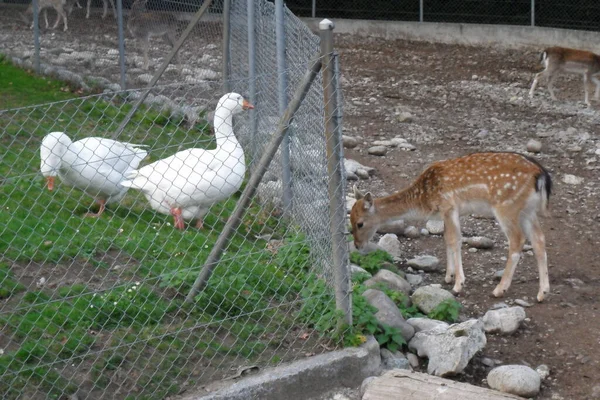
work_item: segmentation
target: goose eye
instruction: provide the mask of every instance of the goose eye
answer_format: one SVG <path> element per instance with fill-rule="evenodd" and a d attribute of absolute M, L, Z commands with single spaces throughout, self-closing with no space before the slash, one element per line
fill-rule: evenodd
<path fill-rule="evenodd" d="M 358 222 L 360 223 L 357 223 L 357 228 L 359 228 L 359 229 L 363 227 L 363 223 L 362 222 Z"/>

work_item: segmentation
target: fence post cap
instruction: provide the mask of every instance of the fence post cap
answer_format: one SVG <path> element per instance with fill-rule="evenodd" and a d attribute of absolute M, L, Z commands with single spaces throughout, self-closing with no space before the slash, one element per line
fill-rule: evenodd
<path fill-rule="evenodd" d="M 319 29 L 322 30 L 330 30 L 334 29 L 334 24 L 331 20 L 327 19 L 323 19 L 319 24 Z"/>

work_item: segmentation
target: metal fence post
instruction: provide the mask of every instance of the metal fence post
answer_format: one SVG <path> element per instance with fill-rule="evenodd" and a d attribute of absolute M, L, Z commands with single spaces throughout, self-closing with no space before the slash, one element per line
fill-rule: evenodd
<path fill-rule="evenodd" d="M 344 182 L 342 166 L 342 149 L 340 119 L 337 88 L 337 81 L 335 73 L 335 59 L 338 54 L 334 54 L 333 43 L 333 33 L 334 25 L 332 21 L 325 19 L 319 23 L 319 28 L 322 62 L 324 102 L 325 108 L 325 132 L 327 144 L 327 157 L 329 181 L 330 230 L 331 232 L 335 286 L 336 307 L 344 314 L 344 323 L 350 325 L 352 321 L 351 296 L 347 246 L 344 231 L 345 217 Z"/>
<path fill-rule="evenodd" d="M 286 43 L 284 13 L 284 7 L 283 0 L 275 0 L 275 15 L 276 45 L 277 56 L 278 88 L 279 112 L 282 116 L 288 106 L 287 91 L 286 53 Z M 282 186 L 282 199 L 284 215 L 287 215 L 291 209 L 292 194 L 291 185 L 290 154 L 290 146 L 289 135 L 286 135 L 283 139 L 281 147 Z"/>
<path fill-rule="evenodd" d="M 122 91 L 126 89 L 126 81 L 125 58 L 124 38 L 123 19 L 123 11 L 122 0 L 117 0 L 117 12 L 118 34 L 119 60 L 121 84 Z"/>
<path fill-rule="evenodd" d="M 273 134 L 270 141 L 265 148 L 260 159 L 245 188 L 240 197 L 232 214 L 225 225 L 207 258 L 199 274 L 185 300 L 188 303 L 192 301 L 198 292 L 204 289 L 233 233 L 239 226 L 241 222 L 241 218 L 273 158 L 283 139 L 286 135 L 294 116 L 302 103 L 321 67 L 321 61 L 318 57 L 311 65 L 310 69 L 306 72 L 285 112 L 282 116 L 278 125 L 277 131 Z"/>
<path fill-rule="evenodd" d="M 38 0 L 32 0 L 33 14 L 34 38 L 34 68 L 37 74 L 40 74 L 41 71 L 40 66 L 40 39 L 39 34 L 40 36 L 39 23 L 39 9 Z"/>
<path fill-rule="evenodd" d="M 255 107 L 257 106 L 256 91 L 256 81 L 257 77 L 256 70 L 256 42 L 255 19 L 255 0 L 247 0 L 248 35 L 248 60 L 249 96 L 249 100 Z M 256 151 L 257 143 L 256 143 L 258 127 L 258 115 L 255 108 L 254 110 L 249 110 L 250 126 L 250 134 L 252 146 L 252 153 L 254 159 L 256 156 Z"/>
<path fill-rule="evenodd" d="M 424 0 L 419 0 L 419 22 L 424 22 Z"/>
<path fill-rule="evenodd" d="M 532 27 L 535 26 L 535 0 L 531 0 L 531 25 Z"/>
<path fill-rule="evenodd" d="M 312 18 L 315 18 L 316 16 L 316 0 L 312 0 L 312 10 L 311 14 Z"/>
<path fill-rule="evenodd" d="M 223 50 L 223 63 L 222 67 L 223 81 L 223 88 L 225 93 L 231 92 L 230 85 L 230 65 L 231 61 L 230 46 L 230 41 L 231 29 L 230 25 L 231 11 L 231 0 L 224 0 L 223 7 L 223 44 L 222 42 Z"/>

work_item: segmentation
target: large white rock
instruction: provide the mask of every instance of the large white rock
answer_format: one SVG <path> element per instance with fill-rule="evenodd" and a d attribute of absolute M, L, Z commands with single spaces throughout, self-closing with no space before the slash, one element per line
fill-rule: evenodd
<path fill-rule="evenodd" d="M 487 342 L 483 327 L 483 321 L 473 319 L 459 324 L 455 324 L 448 327 L 439 326 L 434 328 L 416 333 L 412 340 L 409 343 L 409 349 L 416 352 L 421 357 L 428 357 L 428 373 L 432 375 L 441 376 L 447 376 L 461 373 L 475 354 L 484 348 Z"/>
<path fill-rule="evenodd" d="M 426 286 L 422 286 L 415 290 L 411 297 L 412 302 L 425 314 L 428 314 L 442 302 L 448 299 L 453 299 L 454 297 L 451 292 L 436 286 L 428 285 Z"/>
<path fill-rule="evenodd" d="M 406 321 L 415 329 L 415 333 L 428 330 L 439 327 L 448 328 L 449 324 L 443 321 L 428 318 L 420 317 L 415 318 L 410 318 Z"/>
<path fill-rule="evenodd" d="M 408 266 L 428 272 L 434 272 L 440 270 L 440 265 L 438 257 L 427 255 L 421 255 L 423 256 L 418 256 L 412 259 L 407 261 Z"/>
<path fill-rule="evenodd" d="M 444 232 L 445 227 L 444 225 L 444 221 L 440 220 L 428 220 L 426 224 L 426 228 L 429 232 L 430 234 L 437 235 L 442 235 Z"/>
<path fill-rule="evenodd" d="M 525 397 L 532 397 L 538 394 L 541 383 L 541 379 L 538 373 L 531 368 L 523 365 L 504 365 L 494 369 L 488 374 L 487 379 L 488 385 L 492 388 L 503 392 Z"/>
<path fill-rule="evenodd" d="M 519 306 L 498 309 L 487 311 L 482 320 L 484 324 L 485 331 L 489 333 L 494 333 L 511 334 L 517 331 L 522 321 L 526 318 L 526 314 L 524 308 Z"/>
<path fill-rule="evenodd" d="M 408 300 L 411 300 L 407 297 L 410 295 L 411 285 L 404 279 L 400 276 L 390 271 L 385 269 L 381 269 L 371 278 L 364 282 L 364 286 L 370 287 L 375 285 L 381 283 L 391 290 L 402 292 L 406 295 Z"/>

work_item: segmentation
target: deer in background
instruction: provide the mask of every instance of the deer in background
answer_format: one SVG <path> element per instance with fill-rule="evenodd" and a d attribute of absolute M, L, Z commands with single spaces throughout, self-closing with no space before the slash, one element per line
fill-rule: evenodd
<path fill-rule="evenodd" d="M 474 153 L 473 154 L 432 164 L 407 188 L 388 196 L 376 199 L 369 193 L 363 194 L 354 186 L 356 201 L 351 211 L 350 218 L 356 248 L 363 252 L 367 249 L 368 243 L 380 225 L 398 219 L 411 219 L 426 220 L 432 218 L 442 218 L 445 224 L 444 238 L 446 243 L 447 263 L 445 281 L 449 283 L 455 280 L 453 290 L 457 293 L 461 292 L 465 279 L 462 265 L 460 215 L 475 212 L 482 214 L 491 213 L 496 219 L 508 239 L 509 245 L 508 258 L 501 281 L 493 291 L 494 296 L 501 297 L 509 289 L 526 237 L 531 242 L 539 269 L 539 291 L 536 299 L 541 302 L 550 289 L 544 235 L 538 219 L 538 214 L 546 214 L 552 183 L 549 172 L 533 159 L 516 153 Z"/>
<path fill-rule="evenodd" d="M 54 8 L 57 13 L 57 18 L 54 25 L 53 25 L 52 29 L 56 29 L 62 17 L 64 26 L 63 31 L 67 31 L 68 28 L 67 23 L 67 14 L 64 9 L 70 6 L 72 11 L 72 3 L 67 3 L 67 0 L 38 0 L 38 13 L 42 14 L 41 13 L 42 9 L 44 12 L 44 16 L 46 28 L 50 27 L 49 26 L 47 14 L 47 8 Z M 24 15 L 22 13 L 22 17 L 26 23 L 29 23 L 29 18 L 33 19 L 33 2 L 27 8 Z M 31 21 L 30 29 L 33 29 L 34 25 L 34 21 Z"/>
<path fill-rule="evenodd" d="M 131 7 L 127 24 L 128 29 L 134 38 L 135 38 L 141 43 L 144 56 L 144 63 L 143 68 L 148 70 L 149 62 L 148 56 L 151 37 L 162 37 L 168 42 L 171 47 L 174 47 L 177 40 L 177 35 L 178 19 L 171 13 L 165 12 L 157 13 L 146 10 L 146 6 L 147 0 L 135 0 Z M 177 55 L 176 54 L 175 59 L 178 64 Z"/>
<path fill-rule="evenodd" d="M 548 90 L 552 99 L 557 100 L 553 90 L 553 84 L 556 78 L 561 72 L 579 74 L 583 74 L 584 94 L 584 100 L 587 105 L 590 106 L 588 87 L 588 81 L 592 80 L 595 85 L 595 93 L 594 97 L 597 102 L 600 98 L 600 56 L 592 52 L 574 49 L 559 47 L 549 47 L 542 52 L 540 61 L 544 66 L 545 69 L 541 72 L 536 74 L 529 93 L 529 97 L 532 98 L 540 78 L 544 77 L 548 77 Z"/>
<path fill-rule="evenodd" d="M 111 5 L 115 19 L 117 18 L 117 15 L 115 5 L 113 0 L 103 0 L 103 10 L 102 19 L 105 19 L 107 15 L 108 11 L 108 2 Z M 87 3 L 86 19 L 89 19 L 90 15 L 90 8 L 92 0 L 88 0 Z"/>

